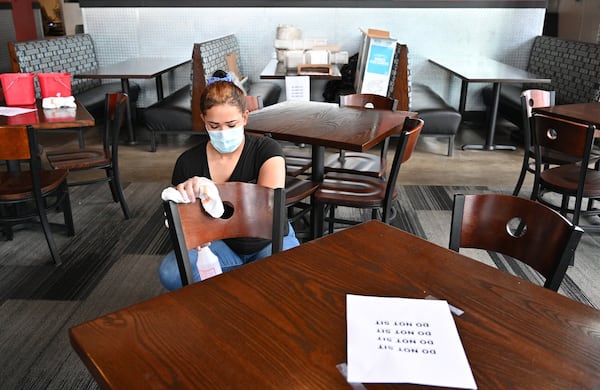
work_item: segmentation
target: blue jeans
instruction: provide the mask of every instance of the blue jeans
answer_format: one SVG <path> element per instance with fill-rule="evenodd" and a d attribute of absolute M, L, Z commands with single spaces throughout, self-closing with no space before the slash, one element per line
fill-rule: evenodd
<path fill-rule="evenodd" d="M 224 272 L 237 268 L 244 264 L 270 256 L 272 253 L 272 248 L 271 243 L 259 251 L 248 255 L 239 255 L 235 252 L 221 240 L 211 242 L 210 247 L 211 251 L 218 257 L 221 267 Z M 181 280 L 174 251 L 170 251 L 162 261 L 158 269 L 159 278 L 163 286 L 167 289 L 171 291 L 182 287 Z M 285 250 L 298 246 L 299 242 L 292 227 L 288 222 L 289 228 L 289 233 L 283 238 L 283 250 Z M 196 264 L 197 260 L 197 250 L 193 249 L 188 252 L 194 283 L 201 280 Z"/>

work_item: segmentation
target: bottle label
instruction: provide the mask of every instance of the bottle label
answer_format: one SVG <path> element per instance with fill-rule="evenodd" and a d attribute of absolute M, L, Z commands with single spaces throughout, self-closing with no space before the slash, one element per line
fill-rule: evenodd
<path fill-rule="evenodd" d="M 199 272 L 201 280 L 205 280 L 206 279 L 217 275 L 221 273 L 222 272 L 215 267 L 211 267 L 209 268 L 202 269 L 200 270 L 199 268 Z"/>
<path fill-rule="evenodd" d="M 208 246 L 204 247 L 198 247 L 198 259 L 196 264 L 201 280 L 204 280 L 222 273 L 222 270 L 218 259 L 216 255 L 212 252 Z"/>

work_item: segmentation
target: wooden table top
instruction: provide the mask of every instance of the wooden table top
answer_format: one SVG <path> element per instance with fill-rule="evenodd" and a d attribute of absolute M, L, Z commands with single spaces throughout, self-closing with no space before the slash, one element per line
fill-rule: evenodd
<path fill-rule="evenodd" d="M 489 58 L 481 57 L 462 57 L 458 58 L 430 59 L 429 61 L 461 78 L 470 82 L 488 82 L 511 83 L 521 83 L 525 82 L 532 83 L 551 83 L 550 79 L 539 76 L 535 74 Z"/>
<path fill-rule="evenodd" d="M 95 78 L 99 79 L 122 78 L 137 78 L 141 79 L 148 78 L 154 78 L 173 69 L 190 62 L 192 59 L 170 58 L 140 57 L 125 60 L 117 63 L 100 66 L 96 70 L 83 73 L 72 74 L 74 78 Z"/>
<path fill-rule="evenodd" d="M 579 121 L 593 124 L 598 128 L 600 128 L 600 102 L 589 102 L 587 103 L 577 103 L 573 104 L 557 105 L 549 107 L 539 107 L 531 109 L 533 112 L 548 115 L 556 116 L 566 120 Z"/>
<path fill-rule="evenodd" d="M 380 143 L 392 133 L 395 126 L 401 126 L 407 116 L 416 117 L 416 113 L 400 111 L 365 109 L 349 107 L 341 107 L 337 104 L 311 101 L 287 101 L 272 105 L 250 113 L 248 123 L 244 128 L 249 131 L 264 134 L 270 134 L 275 139 L 347 150 L 363 152 Z"/>
<path fill-rule="evenodd" d="M 346 294 L 415 298 L 432 295 L 464 310 L 464 315 L 453 317 L 479 389 L 501 388 L 546 389 L 599 388 L 600 384 L 600 311 L 377 221 L 370 221 L 297 247 L 207 280 L 126 308 L 69 329 L 72 345 L 101 386 L 109 388 L 290 388 L 346 389 L 350 388 L 335 366 L 346 361 Z M 424 388 L 424 386 L 368 384 L 367 389 L 392 388 Z"/>
<path fill-rule="evenodd" d="M 35 106 L 27 107 L 22 108 L 37 108 L 36 111 L 31 112 L 15 116 L 0 116 L 0 126 L 7 125 L 30 125 L 39 130 L 43 130 L 73 128 L 86 127 L 95 125 L 95 120 L 83 105 L 76 101 L 77 108 L 43 109 L 41 99 L 38 99 Z"/>

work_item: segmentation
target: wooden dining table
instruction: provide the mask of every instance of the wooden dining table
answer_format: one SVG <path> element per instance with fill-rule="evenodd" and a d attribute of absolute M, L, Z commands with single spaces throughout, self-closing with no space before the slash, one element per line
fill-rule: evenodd
<path fill-rule="evenodd" d="M 337 104 L 312 101 L 285 101 L 250 113 L 248 123 L 245 128 L 247 131 L 266 135 L 278 140 L 311 145 L 312 162 L 311 173 L 313 181 L 322 182 L 324 175 L 324 156 L 326 147 L 352 151 L 365 152 L 384 141 L 388 137 L 393 134 L 397 126 L 401 126 L 407 116 L 417 117 L 417 113 L 402 111 L 381 110 L 350 107 L 341 107 Z M 319 237 L 323 234 L 323 206 L 311 199 L 311 227 L 314 236 Z"/>
<path fill-rule="evenodd" d="M 41 130 L 66 129 L 95 126 L 95 120 L 85 107 L 76 100 L 76 107 L 72 108 L 46 109 L 42 108 L 42 99 L 37 99 L 35 105 L 22 107 L 20 108 L 36 109 L 33 111 L 14 116 L 6 116 L 0 115 L 0 126 L 9 125 L 30 125 L 36 129 Z"/>
<path fill-rule="evenodd" d="M 462 150 L 516 150 L 516 146 L 496 144 L 494 140 L 495 136 L 497 116 L 502 84 L 513 83 L 550 83 L 551 79 L 539 76 L 531 72 L 523 70 L 490 58 L 474 56 L 469 57 L 434 59 L 429 59 L 430 62 L 451 73 L 461 79 L 461 88 L 459 104 L 459 112 L 464 115 L 466 104 L 468 84 L 473 83 L 492 83 L 492 101 L 488 111 L 488 118 L 486 139 L 484 144 L 467 144 L 462 146 Z"/>
<path fill-rule="evenodd" d="M 532 108 L 532 112 L 551 116 L 555 116 L 567 120 L 584 122 L 595 125 L 598 128 L 600 128 L 600 102 L 586 102 L 584 103 L 579 103 L 556 105 L 548 107 L 538 107 Z"/>
<path fill-rule="evenodd" d="M 147 57 L 135 57 L 126 60 L 111 64 L 104 65 L 89 71 L 73 74 L 73 78 L 90 79 L 120 79 L 123 93 L 129 94 L 130 88 L 130 79 L 155 79 L 157 98 L 160 102 L 164 97 L 162 75 L 181 66 L 191 62 L 191 58 Z M 130 107 L 127 111 L 128 139 L 130 144 L 137 144 L 134 128 L 132 112 L 136 107 Z"/>
<path fill-rule="evenodd" d="M 206 280 L 85 322 L 69 329 L 71 344 L 101 387 L 119 389 L 133 388 L 180 389 L 212 388 L 313 389 L 350 389 L 349 385 L 335 366 L 347 362 L 346 294 L 423 299 L 432 297 L 444 300 L 465 313 L 453 317 L 478 389 L 600 389 L 600 311 L 512 275 L 378 221 L 369 221 Z M 426 388 L 418 385 L 364 384 L 367 389 L 400 388 Z"/>
<path fill-rule="evenodd" d="M 42 99 L 37 99 L 35 105 L 19 107 L 17 108 L 35 109 L 32 111 L 13 116 L 8 116 L 0 115 L 0 126 L 12 125 L 30 125 L 37 130 L 42 131 L 50 130 L 54 131 L 67 129 L 69 130 L 73 129 L 79 131 L 79 145 L 83 146 L 83 137 L 81 129 L 87 127 L 95 126 L 95 119 L 87 110 L 84 106 L 75 100 L 76 107 L 70 108 L 46 109 L 42 108 Z M 7 164 L 7 170 L 18 170 L 19 165 L 14 161 L 9 161 Z"/>

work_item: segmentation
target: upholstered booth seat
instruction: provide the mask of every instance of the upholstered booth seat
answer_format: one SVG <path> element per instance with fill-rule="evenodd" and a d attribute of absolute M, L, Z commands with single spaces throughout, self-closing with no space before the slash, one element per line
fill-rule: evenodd
<path fill-rule="evenodd" d="M 240 51 L 238 41 L 234 35 L 229 35 L 213 40 L 194 44 L 192 55 L 192 67 L 191 84 L 177 91 L 171 95 L 147 108 L 144 113 L 145 124 L 151 135 L 151 151 L 156 151 L 157 139 L 158 134 L 193 134 L 204 130 L 199 115 L 199 97 L 206 84 L 206 80 L 217 70 L 228 70 L 228 64 L 226 58 L 230 56 L 237 60 L 238 71 L 242 72 L 239 57 Z M 278 102 L 281 92 L 281 86 L 275 83 L 259 81 L 255 82 L 246 81 L 243 86 L 246 90 L 247 95 L 260 97 L 264 106 L 272 105 Z"/>
<path fill-rule="evenodd" d="M 122 91 L 120 82 L 111 82 L 113 83 L 100 84 L 94 87 L 75 94 L 75 98 L 96 118 L 102 117 L 104 112 L 105 100 L 106 94 L 113 93 L 118 93 Z M 140 86 L 134 82 L 130 82 L 129 99 L 132 102 L 137 102 L 140 91 Z"/>
<path fill-rule="evenodd" d="M 421 82 L 417 82 L 412 79 L 412 73 L 410 69 L 409 51 L 407 45 L 398 42 L 391 77 L 391 96 L 398 101 L 397 109 L 415 112 L 424 120 L 424 125 L 419 137 L 448 138 L 447 156 L 453 156 L 454 140 L 462 119 L 462 115 L 431 88 Z"/>
<path fill-rule="evenodd" d="M 145 110 L 144 115 L 145 123 L 151 130 L 159 133 L 172 131 L 192 131 L 191 91 L 191 85 L 187 85 L 167 97 L 163 100 L 151 106 Z"/>
<path fill-rule="evenodd" d="M 247 89 L 247 94 L 251 96 L 259 96 L 262 98 L 264 106 L 268 106 L 277 103 L 279 99 L 281 92 L 281 87 L 275 83 L 269 82 L 252 82 Z"/>
<path fill-rule="evenodd" d="M 448 138 L 448 148 L 447 155 L 452 157 L 454 146 L 454 139 L 462 119 L 462 115 L 429 87 L 415 82 L 411 87 L 411 101 L 410 110 L 418 113 L 420 118 L 424 120 L 424 125 L 421 133 L 421 137 L 427 136 L 442 137 Z"/>

